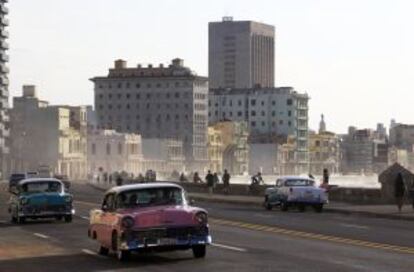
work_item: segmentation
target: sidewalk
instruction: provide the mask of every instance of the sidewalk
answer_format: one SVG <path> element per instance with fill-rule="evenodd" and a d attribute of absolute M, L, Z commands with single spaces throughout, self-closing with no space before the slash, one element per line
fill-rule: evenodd
<path fill-rule="evenodd" d="M 372 217 L 392 219 L 414 221 L 414 210 L 411 205 L 405 205 L 401 213 L 398 212 L 396 205 L 356 205 L 345 203 L 331 202 L 324 207 L 324 212 L 337 213 L 351 215 L 358 215 Z M 263 197 L 255 196 L 227 195 L 218 194 L 196 193 L 188 192 L 189 197 L 197 201 L 245 205 L 262 206 L 263 201 Z M 92 186 L 98 189 L 105 190 L 115 185 L 110 186 L 102 184 L 88 183 Z"/>

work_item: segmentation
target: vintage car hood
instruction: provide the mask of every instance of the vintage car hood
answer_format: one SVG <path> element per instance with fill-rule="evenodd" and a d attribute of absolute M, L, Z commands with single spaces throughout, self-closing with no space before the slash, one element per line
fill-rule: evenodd
<path fill-rule="evenodd" d="M 32 194 L 22 194 L 21 193 L 20 198 L 24 198 L 28 199 L 28 204 L 33 205 L 55 205 L 64 204 L 65 202 L 64 195 L 63 195 L 59 193 L 34 193 Z"/>
<path fill-rule="evenodd" d="M 145 228 L 173 226 L 193 225 L 197 223 L 194 220 L 194 216 L 197 212 L 204 211 L 203 209 L 196 208 L 187 206 L 156 206 L 158 207 L 153 207 L 134 209 L 129 209 L 122 212 L 125 215 L 129 215 L 133 217 L 135 221 L 135 226 L 138 228 Z"/>

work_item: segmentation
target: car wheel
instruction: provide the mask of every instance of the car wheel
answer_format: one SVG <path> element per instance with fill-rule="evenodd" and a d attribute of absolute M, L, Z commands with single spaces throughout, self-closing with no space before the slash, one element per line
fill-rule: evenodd
<path fill-rule="evenodd" d="M 298 210 L 301 212 L 305 212 L 306 206 L 303 204 L 299 204 L 298 206 Z"/>
<path fill-rule="evenodd" d="M 323 211 L 323 204 L 316 204 L 318 205 L 314 205 L 314 208 L 315 212 L 320 213 Z"/>
<path fill-rule="evenodd" d="M 284 201 L 282 201 L 280 205 L 281 207 L 281 211 L 288 211 L 288 203 Z"/>
<path fill-rule="evenodd" d="M 121 250 L 118 243 L 119 243 L 119 241 L 118 236 L 116 232 L 113 232 L 112 237 L 112 249 L 115 251 L 117 259 L 122 262 L 127 261 L 130 257 L 130 251 L 128 250 Z"/>
<path fill-rule="evenodd" d="M 204 258 L 206 255 L 206 245 L 195 245 L 197 246 L 193 246 L 192 249 L 194 258 Z"/>
<path fill-rule="evenodd" d="M 99 255 L 107 256 L 109 253 L 109 249 L 101 245 L 98 251 Z"/>
<path fill-rule="evenodd" d="M 26 218 L 22 216 L 17 216 L 17 223 L 20 224 L 24 224 L 26 222 Z"/>
<path fill-rule="evenodd" d="M 267 202 L 266 201 L 264 205 L 265 205 L 266 210 L 272 210 L 273 206 L 269 203 Z"/>
<path fill-rule="evenodd" d="M 65 218 L 64 219 L 66 223 L 68 223 L 72 222 L 72 215 L 67 215 L 63 217 Z"/>

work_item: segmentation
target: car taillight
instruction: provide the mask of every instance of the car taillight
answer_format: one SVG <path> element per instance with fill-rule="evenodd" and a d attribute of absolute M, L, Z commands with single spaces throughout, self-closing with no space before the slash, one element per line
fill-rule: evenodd
<path fill-rule="evenodd" d="M 195 219 L 200 225 L 204 225 L 208 223 L 208 217 L 206 213 L 204 212 L 200 212 L 195 215 Z"/>
<path fill-rule="evenodd" d="M 123 218 L 122 217 L 121 226 L 125 229 L 129 229 L 133 227 L 135 222 L 135 221 L 132 217 L 128 216 Z"/>

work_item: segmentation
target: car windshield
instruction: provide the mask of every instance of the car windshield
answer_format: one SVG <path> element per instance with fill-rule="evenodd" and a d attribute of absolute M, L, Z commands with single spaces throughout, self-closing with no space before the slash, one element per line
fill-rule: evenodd
<path fill-rule="evenodd" d="M 12 174 L 10 178 L 10 180 L 21 180 L 25 178 L 25 174 Z"/>
<path fill-rule="evenodd" d="M 182 205 L 184 201 L 183 196 L 182 190 L 178 188 L 168 187 L 160 188 L 154 188 L 135 190 L 126 191 L 121 193 L 117 196 L 117 202 L 116 206 L 119 208 L 123 208 L 146 207 L 150 206 L 171 205 Z"/>
<path fill-rule="evenodd" d="M 27 193 L 29 194 L 33 193 L 52 192 L 61 192 L 62 188 L 61 189 L 61 185 L 59 182 L 49 181 L 45 181 L 43 182 L 31 182 L 23 184 L 21 190 L 23 193 Z"/>
<path fill-rule="evenodd" d="M 288 180 L 285 182 L 285 186 L 290 186 L 288 187 L 295 186 L 312 186 L 314 185 L 314 181 L 305 179 L 290 179 L 292 180 Z"/>

